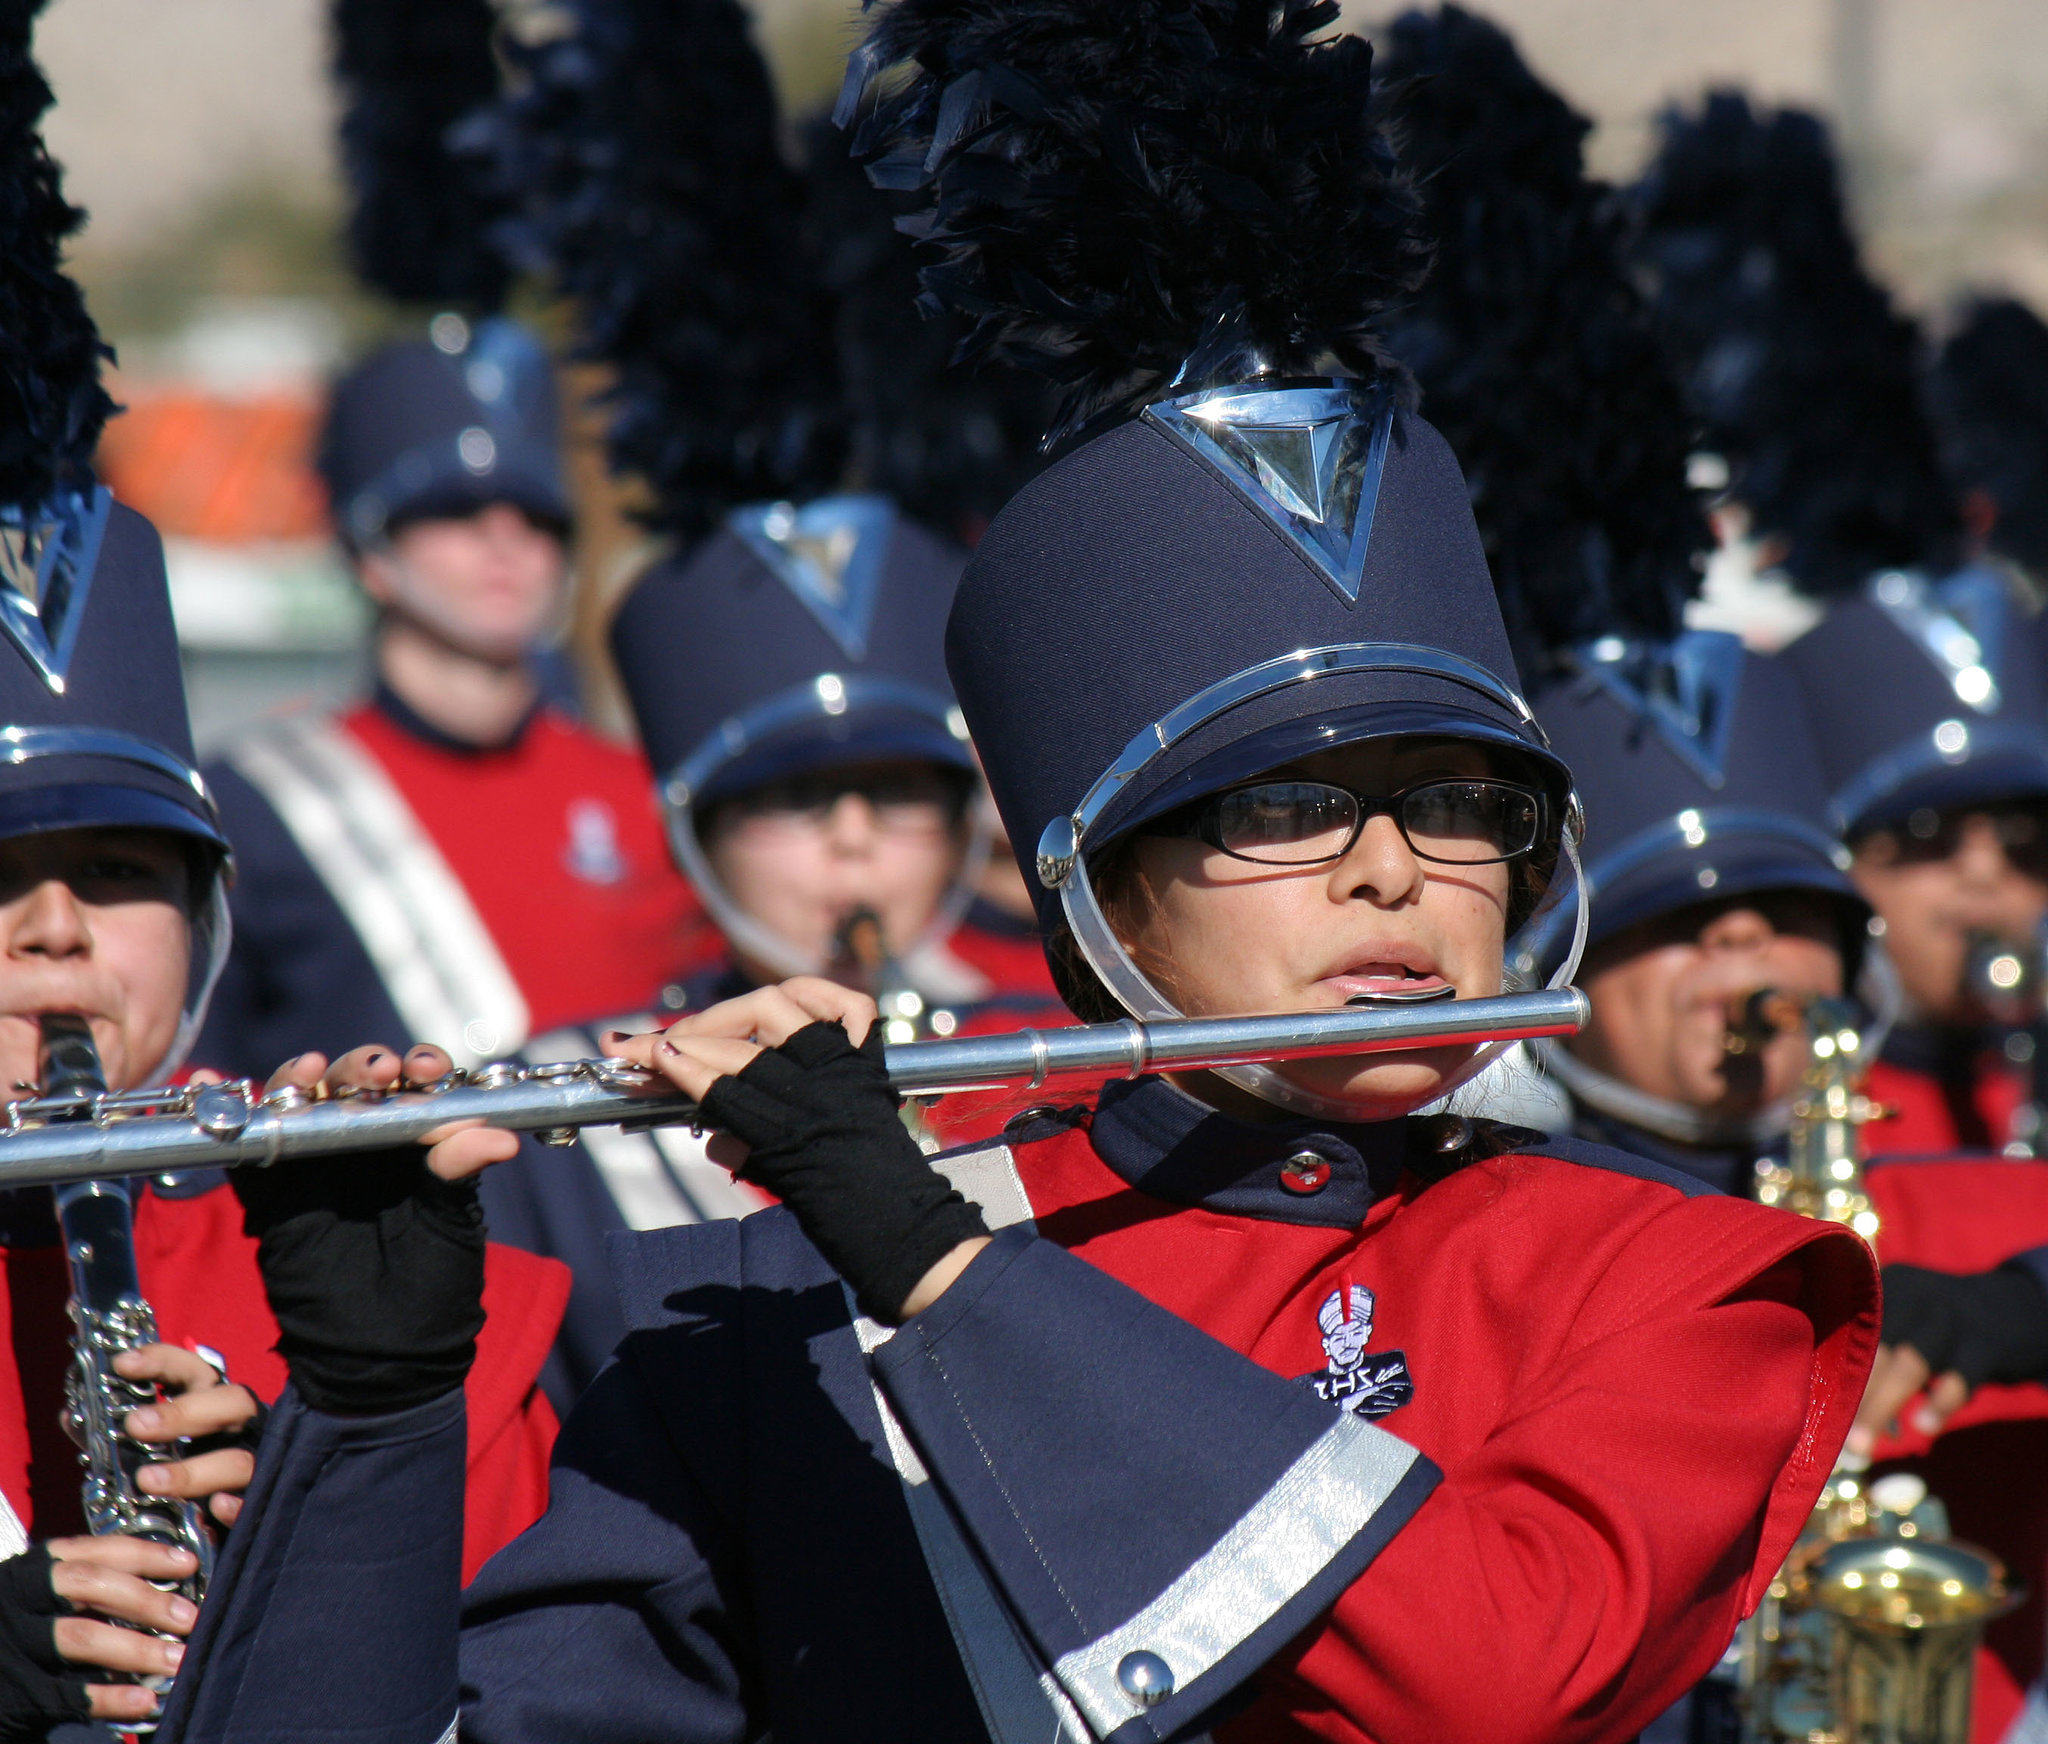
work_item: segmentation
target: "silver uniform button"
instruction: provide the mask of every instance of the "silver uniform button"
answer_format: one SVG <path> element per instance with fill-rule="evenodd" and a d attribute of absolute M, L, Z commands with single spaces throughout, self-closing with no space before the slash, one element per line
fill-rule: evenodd
<path fill-rule="evenodd" d="M 1304 1149 L 1285 1159 L 1281 1165 L 1279 1181 L 1284 1190 L 1304 1197 L 1320 1192 L 1332 1177 L 1333 1169 L 1329 1160 L 1316 1151 Z"/>
<path fill-rule="evenodd" d="M 1122 1689 L 1141 1705 L 1147 1707 L 1155 1705 L 1174 1694 L 1175 1680 L 1170 1666 L 1158 1655 L 1145 1649 L 1124 1655 L 1118 1664 L 1116 1676 Z"/>

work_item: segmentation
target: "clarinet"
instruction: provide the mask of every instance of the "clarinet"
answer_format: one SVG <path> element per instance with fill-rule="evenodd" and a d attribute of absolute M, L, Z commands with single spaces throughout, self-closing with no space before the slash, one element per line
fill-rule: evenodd
<path fill-rule="evenodd" d="M 198 1504 L 147 1495 L 134 1482 L 140 1468 L 164 1456 L 127 1435 L 122 1427 L 127 1412 L 159 1402 L 156 1385 L 122 1377 L 112 1364 L 118 1354 L 158 1340 L 153 1310 L 141 1294 L 135 1254 L 131 1197 L 125 1181 L 68 1181 L 54 1188 L 56 1212 L 69 1271 L 74 1360 L 66 1381 L 66 1427 L 80 1449 L 84 1517 L 92 1535 L 124 1534 L 187 1550 L 197 1559 L 196 1573 L 182 1581 L 155 1583 L 199 1604 L 213 1566 L 213 1542 Z M 42 1017 L 42 1094 L 89 1101 L 108 1092 L 88 1024 L 75 1016 L 51 1014 Z M 170 1677 L 107 1673 L 108 1679 L 139 1681 L 161 1695 L 170 1688 Z M 154 1721 L 130 1724 L 136 1734 L 154 1731 Z"/>

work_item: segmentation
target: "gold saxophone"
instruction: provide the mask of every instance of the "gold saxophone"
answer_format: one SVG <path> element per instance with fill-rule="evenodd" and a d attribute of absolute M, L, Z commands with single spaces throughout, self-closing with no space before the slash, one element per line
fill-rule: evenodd
<path fill-rule="evenodd" d="M 1996 1556 L 1949 1536 L 1946 1510 L 1916 1475 L 1901 1472 L 1866 1482 L 1862 1462 L 1845 1453 L 1757 1612 L 1741 1626 L 1735 1646 L 1744 1736 L 1767 1744 L 1968 1744 L 1976 1651 L 1988 1625 L 2020 1601 Z M 1749 1052 L 1780 1033 L 1804 1033 L 1809 1056 L 1792 1117 L 1787 1159 L 1758 1162 L 1757 1198 L 1762 1202 L 1845 1225 L 1872 1241 L 1880 1223 L 1864 1184 L 1860 1128 L 1883 1113 L 1859 1089 L 1868 1064 L 1858 1008 L 1846 1000 L 1762 991 L 1746 999 L 1729 1028 L 1730 1052 Z"/>

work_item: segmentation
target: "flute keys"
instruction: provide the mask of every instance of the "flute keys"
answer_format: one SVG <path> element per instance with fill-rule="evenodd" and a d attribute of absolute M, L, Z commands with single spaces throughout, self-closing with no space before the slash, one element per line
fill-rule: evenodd
<path fill-rule="evenodd" d="M 200 1130 L 215 1139 L 226 1141 L 238 1137 L 248 1125 L 253 1112 L 245 1098 L 235 1091 L 216 1086 L 201 1091 L 194 1100 L 191 1111 L 193 1120 Z"/>

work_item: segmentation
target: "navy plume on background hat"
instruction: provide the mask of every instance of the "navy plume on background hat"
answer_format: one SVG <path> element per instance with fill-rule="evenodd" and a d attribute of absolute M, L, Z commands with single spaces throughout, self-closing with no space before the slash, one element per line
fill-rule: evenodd
<path fill-rule="evenodd" d="M 2037 580 L 2048 578 L 2048 324 L 2022 303 L 2008 298 L 1985 298 L 1971 303 L 1959 328 L 1943 346 L 1931 383 L 1949 469 L 1959 487 L 1982 492 L 1995 515 L 1985 540 L 1989 549 L 2026 567 Z"/>
<path fill-rule="evenodd" d="M 441 315 L 431 325 L 431 339 L 389 344 L 345 375 L 334 387 L 318 458 L 337 529 L 351 546 L 373 542 L 407 519 L 465 515 L 495 503 L 511 504 L 546 522 L 567 526 L 572 513 L 562 471 L 552 367 L 545 350 L 524 327 L 497 317 L 471 326 L 457 315 Z"/>
<path fill-rule="evenodd" d="M 1501 28 L 1456 6 L 1401 15 L 1382 32 L 1378 65 L 1437 247 L 1430 278 L 1388 321 L 1388 343 L 1419 381 L 1422 410 L 1450 442 L 1465 472 L 1488 561 L 1525 681 L 1537 686 L 1559 653 L 1604 635 L 1659 639 L 1674 635 L 1712 536 L 1685 474 L 1694 427 L 1645 301 L 1622 256 L 1627 233 L 1612 190 L 1584 174 L 1582 145 L 1591 125 L 1531 71 Z"/>
<path fill-rule="evenodd" d="M 2037 624 L 2004 575 L 1974 566 L 1934 583 L 1910 571 L 1886 571 L 1787 649 L 1783 657 L 1799 679 L 1830 792 L 1834 824 L 1846 835 L 1904 820 L 1914 810 L 2048 795 L 2048 678 Z"/>
<path fill-rule="evenodd" d="M 1732 495 L 1749 510 L 1756 534 L 1785 543 L 1784 569 L 1810 595 L 1852 594 L 1877 568 L 1943 564 L 1952 559 L 1957 517 L 1920 387 L 1919 335 L 1865 269 L 1849 224 L 1827 125 L 1811 113 L 1755 110 L 1739 93 L 1720 91 L 1691 116 L 1672 109 L 1660 117 L 1661 149 L 1632 194 L 1640 222 L 1636 255 L 1703 430 L 1701 444 L 1729 463 Z"/>
<path fill-rule="evenodd" d="M 1586 811 L 1584 862 L 1592 905 L 1590 942 L 1597 943 L 1638 923 L 1705 901 L 1790 888 L 1815 890 L 1863 910 L 1846 870 L 1848 856 L 1830 826 L 1827 791 L 1795 679 L 1778 661 L 1746 651 L 1736 637 L 1719 631 L 1689 631 L 1664 644 L 1634 644 L 1610 637 L 1582 651 L 1578 675 L 1539 694 L 1534 703 L 1555 749 L 1570 764 Z"/>

